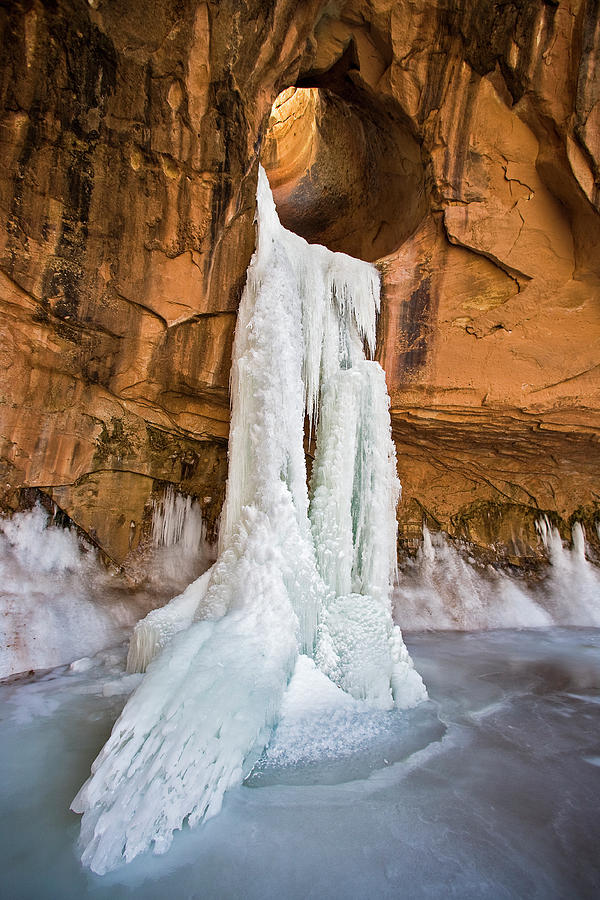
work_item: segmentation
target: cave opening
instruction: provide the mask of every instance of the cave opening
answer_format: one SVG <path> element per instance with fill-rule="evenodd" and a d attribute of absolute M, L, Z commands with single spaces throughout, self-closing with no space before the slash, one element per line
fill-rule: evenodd
<path fill-rule="evenodd" d="M 261 161 L 267 173 L 282 225 L 307 240 L 373 263 L 394 252 L 413 233 L 427 211 L 424 170 L 419 143 L 411 133 L 399 110 L 383 106 L 355 91 L 349 94 L 332 88 L 326 77 L 308 86 L 290 86 L 280 93 L 273 104 L 263 145 Z"/>

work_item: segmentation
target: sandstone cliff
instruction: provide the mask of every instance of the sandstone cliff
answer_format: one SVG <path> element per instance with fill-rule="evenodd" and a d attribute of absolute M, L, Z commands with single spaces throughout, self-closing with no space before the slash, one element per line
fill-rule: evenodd
<path fill-rule="evenodd" d="M 4 54 L 1 85 L 0 260 L 2 387 L 0 464 L 3 504 L 15 508 L 23 485 L 42 488 L 119 563 L 142 536 L 151 498 L 169 482 L 199 498 L 210 524 L 218 517 L 226 474 L 229 363 L 235 314 L 253 244 L 254 191 L 259 157 L 268 169 L 284 224 L 313 240 L 378 263 L 385 291 L 378 355 L 387 372 L 404 497 L 399 512 L 402 539 L 414 540 L 423 520 L 517 560 L 536 552 L 535 519 L 548 511 L 567 534 L 569 519 L 582 518 L 591 538 L 600 512 L 600 125 L 599 12 L 594 0 L 515 0 L 510 4 L 470 0 L 227 1 L 223 2 L 60 0 L 54 3 L 0 2 Z"/>

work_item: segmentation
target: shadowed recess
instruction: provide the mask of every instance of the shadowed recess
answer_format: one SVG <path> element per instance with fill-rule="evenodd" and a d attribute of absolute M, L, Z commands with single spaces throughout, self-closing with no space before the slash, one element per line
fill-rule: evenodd
<path fill-rule="evenodd" d="M 362 106 L 359 94 L 349 100 L 323 87 L 291 87 L 279 94 L 273 106 L 262 156 L 283 226 L 308 240 L 368 261 L 374 261 L 396 250 L 416 228 L 426 212 L 423 170 L 419 146 L 395 112 L 376 106 Z"/>

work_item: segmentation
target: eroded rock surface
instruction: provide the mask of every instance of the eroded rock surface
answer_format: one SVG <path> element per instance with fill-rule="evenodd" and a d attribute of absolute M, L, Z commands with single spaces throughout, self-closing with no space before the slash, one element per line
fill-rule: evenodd
<path fill-rule="evenodd" d="M 22 484 L 44 488 L 84 530 L 90 530 L 118 563 L 139 539 L 150 498 L 168 481 L 199 498 L 210 526 L 220 512 L 226 473 L 229 367 L 236 312 L 254 242 L 253 220 L 261 122 L 267 117 L 282 77 L 294 79 L 301 52 L 321 3 L 306 2 L 303 17 L 293 18 L 296 3 L 247 3 L 147 2 L 60 0 L 55 4 L 22 1 L 0 4 L 3 57 L 0 95 L 3 166 L 0 172 L 0 301 L 2 305 L 1 478 L 4 505 L 15 507 Z"/>
<path fill-rule="evenodd" d="M 24 0 L 0 4 L 4 53 L 0 97 L 3 166 L 0 172 L 0 275 L 2 386 L 0 466 L 3 504 L 15 507 L 23 484 L 43 488 L 120 563 L 141 537 L 150 498 L 168 482 L 199 498 L 210 524 L 218 517 L 226 474 L 229 360 L 236 311 L 254 241 L 253 218 L 257 163 L 262 151 L 284 222 L 312 240 L 378 262 L 385 290 L 378 355 L 387 372 L 404 495 L 399 512 L 402 539 L 413 540 L 423 520 L 517 560 L 538 551 L 535 519 L 547 510 L 566 532 L 574 515 L 585 520 L 593 539 L 600 501 L 600 134 L 599 13 L 593 0 L 500 3 L 470 0 L 307 0 L 127 3 L 123 0 L 61 0 L 53 5 Z M 270 124 L 270 107 L 283 90 Z"/>
<path fill-rule="evenodd" d="M 389 151 L 382 155 L 381 167 L 393 174 L 409 143 L 400 135 L 412 135 L 421 149 L 418 166 L 406 166 L 404 204 L 395 203 L 396 219 L 411 223 L 410 234 L 384 256 L 362 251 L 365 258 L 377 258 L 383 277 L 385 300 L 378 355 L 387 373 L 404 492 L 400 510 L 401 538 L 409 543 L 420 534 L 422 520 L 518 561 L 539 549 L 535 523 L 542 509 L 555 514 L 566 538 L 574 517 L 582 517 L 593 542 L 600 509 L 600 220 L 598 216 L 598 9 L 594 3 L 371 2 L 348 2 L 338 16 L 323 17 L 300 80 L 332 92 L 352 110 L 368 109 L 375 122 L 371 142 L 389 141 L 389 121 L 397 122 L 395 163 L 386 167 Z M 361 134 L 354 154 L 350 138 L 340 148 L 328 133 L 337 131 L 320 109 L 314 114 L 306 179 L 319 180 L 319 161 L 337 155 L 341 195 L 344 184 L 343 156 L 361 158 Z M 354 189 L 376 224 L 386 220 L 386 201 L 394 194 L 394 174 L 388 175 L 388 191 L 366 165 Z M 273 140 L 280 142 L 287 166 L 280 173 L 284 210 L 299 192 L 303 174 L 292 171 L 293 139 L 282 133 L 276 110 L 272 123 Z M 337 223 L 334 248 L 354 252 L 353 215 Z M 424 175 L 427 198 L 426 211 L 421 205 L 419 165 Z M 299 128 L 295 140 L 304 147 L 308 139 Z M 319 153 L 319 143 L 330 141 L 326 152 Z"/>

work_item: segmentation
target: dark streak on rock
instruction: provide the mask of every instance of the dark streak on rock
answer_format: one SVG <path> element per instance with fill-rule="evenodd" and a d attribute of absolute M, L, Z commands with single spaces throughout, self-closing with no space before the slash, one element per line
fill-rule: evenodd
<path fill-rule="evenodd" d="M 49 258 L 42 279 L 40 307 L 35 318 L 39 321 L 49 322 L 61 336 L 71 342 L 77 343 L 79 331 L 70 325 L 78 319 L 80 304 L 80 284 L 83 277 L 90 207 L 94 181 L 93 154 L 99 140 L 107 97 L 114 92 L 116 84 L 116 55 L 112 43 L 90 22 L 85 8 L 62 10 L 59 4 L 46 4 L 38 28 L 37 63 L 41 62 L 28 115 L 28 125 L 16 168 L 9 218 L 9 239 L 5 264 L 12 278 L 19 259 L 21 268 L 29 259 L 28 239 L 34 225 L 23 216 L 24 195 L 36 182 L 38 152 L 52 140 L 57 169 L 63 168 L 65 173 L 61 194 L 62 212 L 56 249 Z M 25 55 L 24 14 L 31 4 L 12 4 L 12 14 L 4 33 L 4 44 L 16 44 Z M 39 224 L 41 236 L 48 235 L 51 222 Z M 59 133 L 55 139 L 52 132 L 58 125 Z"/>
<path fill-rule="evenodd" d="M 211 232 L 211 250 L 218 245 L 218 238 L 225 225 L 225 216 L 232 197 L 232 176 L 238 176 L 245 169 L 245 160 L 241 157 L 242 149 L 246 146 L 249 127 L 243 108 L 243 102 L 232 75 L 228 74 L 227 80 L 211 84 L 211 104 L 216 110 L 216 127 L 221 132 L 224 150 L 223 157 L 217 168 L 218 178 L 214 186 L 212 198 Z M 232 153 L 236 153 L 238 158 L 232 159 Z"/>
<path fill-rule="evenodd" d="M 428 274 L 420 282 L 418 286 L 412 293 L 408 301 L 403 302 L 400 306 L 401 314 L 398 325 L 401 344 L 394 361 L 398 377 L 401 381 L 406 374 L 422 368 L 425 364 L 427 355 L 430 317 L 431 313 L 431 279 Z"/>

